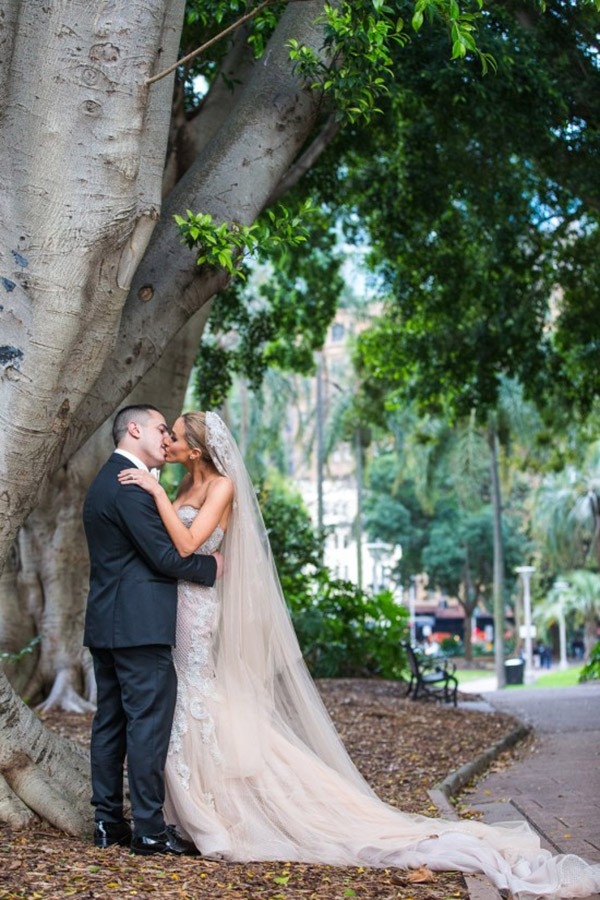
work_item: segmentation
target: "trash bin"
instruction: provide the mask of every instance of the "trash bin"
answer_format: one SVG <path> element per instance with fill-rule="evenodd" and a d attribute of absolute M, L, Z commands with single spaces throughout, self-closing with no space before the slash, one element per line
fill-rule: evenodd
<path fill-rule="evenodd" d="M 519 685 L 524 683 L 524 672 L 525 664 L 523 660 L 519 658 L 506 659 L 504 664 L 505 670 L 505 676 L 506 684 L 511 685 Z"/>

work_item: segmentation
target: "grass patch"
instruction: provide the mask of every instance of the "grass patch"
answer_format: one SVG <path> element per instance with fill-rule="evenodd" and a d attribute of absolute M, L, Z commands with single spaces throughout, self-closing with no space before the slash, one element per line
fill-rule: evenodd
<path fill-rule="evenodd" d="M 472 669 L 459 670 L 457 669 L 454 674 L 460 684 L 487 678 L 495 678 L 495 673 L 493 670 L 479 669 Z"/>
<path fill-rule="evenodd" d="M 510 690 L 526 687 L 531 688 L 556 688 L 573 686 L 577 685 L 582 666 L 574 666 L 564 670 L 553 670 L 543 674 L 538 674 L 539 670 L 535 670 L 536 674 L 535 682 L 528 684 L 515 685 L 509 684 L 505 686 Z M 479 669 L 458 670 L 454 673 L 460 685 L 466 685 L 471 682 L 487 678 L 495 678 L 495 671 Z"/>
<path fill-rule="evenodd" d="M 576 666 L 565 670 L 561 670 L 551 671 L 546 674 L 538 676 L 533 686 L 537 688 L 554 688 L 572 686 L 577 685 L 582 666 Z"/>

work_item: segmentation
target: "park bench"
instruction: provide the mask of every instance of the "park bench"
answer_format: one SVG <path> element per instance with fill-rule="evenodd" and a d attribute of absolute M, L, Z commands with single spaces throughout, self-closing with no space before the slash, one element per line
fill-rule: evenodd
<path fill-rule="evenodd" d="M 421 699 L 432 699 L 445 702 L 452 702 L 456 707 L 458 682 L 454 674 L 456 666 L 447 660 L 431 659 L 418 655 L 409 643 L 404 642 L 403 646 L 406 653 L 410 674 L 407 696 L 411 696 L 413 700 Z"/>

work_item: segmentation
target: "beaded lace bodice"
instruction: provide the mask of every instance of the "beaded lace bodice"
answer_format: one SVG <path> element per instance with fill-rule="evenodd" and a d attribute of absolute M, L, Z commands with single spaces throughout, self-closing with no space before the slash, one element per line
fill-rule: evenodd
<path fill-rule="evenodd" d="M 214 685 L 215 674 L 213 652 L 214 639 L 219 619 L 220 612 L 217 589 L 181 580 L 178 585 L 178 609 L 177 644 L 173 651 L 173 657 L 178 677 L 178 692 L 169 750 L 169 755 L 174 758 L 176 771 L 184 787 L 189 787 L 190 769 L 187 757 L 184 738 L 188 730 L 191 716 L 198 724 L 203 741 L 216 762 L 220 756 L 215 736 L 214 722 L 206 701 L 217 701 L 217 695 Z M 219 526 L 195 552 L 201 554 L 211 554 L 219 548 L 224 536 L 223 530 Z M 198 514 L 198 509 L 191 506 L 183 506 L 176 512 L 188 528 Z M 211 798 L 206 795 L 205 800 L 211 803 Z"/>

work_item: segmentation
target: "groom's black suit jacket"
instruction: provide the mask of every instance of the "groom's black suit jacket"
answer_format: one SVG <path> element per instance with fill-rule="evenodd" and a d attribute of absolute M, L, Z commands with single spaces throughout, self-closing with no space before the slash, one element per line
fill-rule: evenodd
<path fill-rule="evenodd" d="M 86 497 L 83 516 L 90 556 L 90 586 L 85 620 L 84 645 L 95 648 L 119 648 L 160 644 L 173 646 L 175 642 L 178 578 L 212 586 L 216 576 L 216 560 L 211 556 L 192 555 L 182 559 L 167 534 L 158 514 L 153 498 L 139 487 L 118 483 L 118 471 L 133 466 L 122 454 L 114 453 L 99 472 Z"/>

